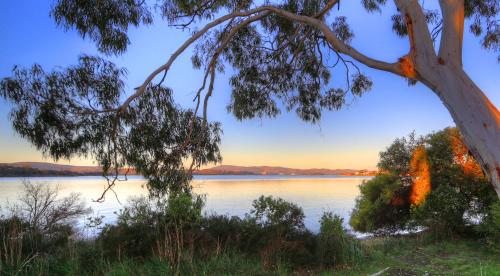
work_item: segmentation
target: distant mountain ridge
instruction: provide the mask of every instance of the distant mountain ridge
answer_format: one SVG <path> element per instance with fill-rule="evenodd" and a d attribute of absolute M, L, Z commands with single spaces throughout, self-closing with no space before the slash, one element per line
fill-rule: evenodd
<path fill-rule="evenodd" d="M 375 175 L 377 171 L 348 169 L 298 169 L 275 166 L 245 166 L 222 165 L 211 168 L 199 170 L 194 172 L 195 175 L 360 175 L 364 176 Z M 49 176 L 72 175 L 76 176 L 83 175 L 101 175 L 102 171 L 100 167 L 96 166 L 84 166 L 64 165 L 42 162 L 16 162 L 14 163 L 0 163 L 0 177 L 26 176 Z M 136 171 L 130 170 L 129 175 L 134 175 Z M 126 172 L 123 169 L 122 173 Z"/>
<path fill-rule="evenodd" d="M 102 168 L 97 166 L 86 166 L 64 165 L 42 162 L 17 162 L 13 163 L 0 163 L 0 177 L 12 177 L 35 176 L 98 176 L 102 175 Z M 132 175 L 136 172 L 132 171 L 127 174 Z M 126 173 L 123 168 L 120 173 Z"/>
<path fill-rule="evenodd" d="M 207 169 L 203 169 L 195 172 L 195 174 L 204 175 L 276 175 L 372 175 L 376 174 L 376 171 L 363 170 L 349 169 L 326 169 L 322 168 L 304 169 L 299 169 L 275 166 L 242 166 L 226 165 L 222 165 Z"/>
<path fill-rule="evenodd" d="M 3 165 L 14 167 L 29 168 L 41 170 L 58 171 L 76 172 L 81 173 L 91 173 L 102 172 L 101 168 L 97 166 L 85 166 L 67 165 L 63 165 L 51 163 L 43 162 L 16 162 L 14 163 L 0 163 L 0 166 Z"/>

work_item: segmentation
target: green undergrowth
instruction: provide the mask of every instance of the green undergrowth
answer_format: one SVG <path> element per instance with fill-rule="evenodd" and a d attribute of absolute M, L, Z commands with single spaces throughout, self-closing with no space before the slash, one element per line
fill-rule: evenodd
<path fill-rule="evenodd" d="M 358 264 L 356 266 L 321 272 L 320 275 L 370 275 L 380 271 L 387 270 L 383 275 L 500 275 L 500 254 L 492 250 L 484 244 L 472 239 L 458 238 L 446 240 L 437 240 L 430 238 L 426 233 L 417 235 L 394 237 L 387 237 L 367 239 L 362 242 L 370 254 L 366 261 Z"/>
<path fill-rule="evenodd" d="M 322 266 L 306 266 L 301 269 L 285 263 L 276 265 L 272 268 L 266 268 L 258 257 L 239 252 L 225 253 L 207 258 L 185 262 L 180 266 L 178 271 L 170 267 L 168 262 L 154 257 L 143 260 L 128 258 L 111 262 L 103 261 L 94 262 L 92 266 L 84 266 L 81 259 L 59 259 L 48 257 L 35 259 L 20 270 L 12 271 L 4 270 L 5 275 L 46 275 L 55 275 L 175 275 L 177 271 L 179 275 L 370 275 L 385 270 L 382 275 L 500 275 L 500 254 L 492 250 L 478 241 L 461 238 L 446 240 L 433 240 L 425 234 L 395 237 L 379 237 L 362 240 L 361 244 L 365 247 L 367 253 L 365 258 L 349 265 L 339 266 L 332 270 Z"/>

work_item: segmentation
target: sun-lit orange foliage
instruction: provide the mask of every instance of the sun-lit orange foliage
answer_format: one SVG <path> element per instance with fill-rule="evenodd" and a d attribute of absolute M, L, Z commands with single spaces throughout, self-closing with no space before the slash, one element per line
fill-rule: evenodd
<path fill-rule="evenodd" d="M 461 166 L 465 174 L 471 176 L 482 177 L 483 173 L 479 164 L 472 156 L 461 138 L 459 133 L 457 129 L 449 129 L 448 131 L 450 142 L 452 148 L 453 154 L 453 162 Z"/>
<path fill-rule="evenodd" d="M 424 146 L 420 146 L 414 150 L 412 158 L 410 162 L 410 174 L 412 178 L 412 184 L 410 198 L 410 202 L 414 205 L 420 205 L 425 199 L 427 195 L 431 190 L 430 173 L 430 169 L 427 152 Z"/>
<path fill-rule="evenodd" d="M 427 152 L 424 146 L 419 146 L 414 150 L 412 158 L 410 162 L 410 175 L 412 178 L 412 184 L 410 198 L 411 205 L 420 205 L 425 199 L 431 190 L 430 168 L 428 156 Z M 461 167 L 466 175 L 477 177 L 484 177 L 480 164 L 476 161 L 470 153 L 469 150 L 462 139 L 458 129 L 452 128 L 454 129 L 448 129 L 448 135 L 453 155 L 453 162 Z"/>

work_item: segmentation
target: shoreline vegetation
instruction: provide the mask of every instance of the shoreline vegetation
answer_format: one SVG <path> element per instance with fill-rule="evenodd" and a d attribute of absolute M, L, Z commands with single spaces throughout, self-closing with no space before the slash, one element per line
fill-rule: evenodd
<path fill-rule="evenodd" d="M 250 167 L 223 165 L 207 169 L 196 170 L 193 175 L 249 175 L 253 176 L 258 175 L 273 175 L 296 176 L 373 176 L 377 174 L 377 171 L 348 169 L 295 169 L 282 167 L 262 166 L 254 166 Z M 73 166 L 39 162 L 21 162 L 17 163 L 0 163 L 0 177 L 42 177 L 65 176 L 102 176 L 102 168 L 95 166 Z M 138 175 L 132 170 L 126 174 L 131 175 Z M 125 170 L 121 173 L 125 174 Z"/>
<path fill-rule="evenodd" d="M 301 207 L 279 198 L 261 196 L 253 202 L 252 208 L 243 218 L 212 214 L 202 215 L 203 198 L 193 194 L 180 193 L 160 200 L 141 197 L 133 199 L 118 213 L 119 217 L 116 223 L 104 224 L 101 217 L 88 217 L 84 230 L 79 230 L 71 223 L 75 218 L 86 215 L 89 211 L 76 194 L 57 199 L 58 190 L 25 182 L 25 192 L 20 197 L 20 206 L 7 206 L 10 214 L 0 218 L 0 275 L 500 275 L 500 251 L 469 231 L 467 235 L 453 235 L 446 238 L 436 237 L 432 231 L 424 231 L 403 235 L 378 235 L 363 239 L 354 238 L 342 225 L 343 219 L 333 213 L 325 212 L 320 220 L 321 227 L 319 233 L 312 233 L 304 227 L 304 215 Z M 41 207 L 41 212 L 34 214 L 35 206 Z"/>

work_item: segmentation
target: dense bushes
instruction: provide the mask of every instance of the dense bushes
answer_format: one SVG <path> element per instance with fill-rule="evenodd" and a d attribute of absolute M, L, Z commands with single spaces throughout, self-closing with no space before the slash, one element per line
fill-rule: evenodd
<path fill-rule="evenodd" d="M 398 230 L 423 226 L 427 228 L 438 238 L 449 237 L 454 235 L 470 233 L 474 225 L 480 223 L 487 223 L 490 219 L 490 206 L 498 200 L 492 186 L 482 172 L 479 165 L 473 158 L 463 142 L 457 129 L 447 129 L 417 139 L 414 134 L 406 138 L 398 139 L 380 154 L 379 170 L 383 173 L 360 185 L 360 195 L 358 199 L 350 221 L 351 226 L 356 230 L 366 232 L 394 232 Z"/>
<path fill-rule="evenodd" d="M 127 264 L 147 263 L 150 268 L 158 270 L 158 266 L 166 266 L 160 269 L 168 274 L 196 274 L 201 271 L 216 271 L 220 266 L 229 267 L 233 273 L 249 271 L 249 267 L 259 267 L 251 270 L 258 274 L 273 271 L 280 272 L 321 267 L 332 268 L 347 265 L 355 265 L 364 255 L 364 251 L 358 241 L 346 232 L 342 225 L 343 219 L 330 213 L 324 213 L 319 234 L 313 234 L 304 227 L 304 211 L 295 204 L 279 198 L 261 196 L 253 202 L 251 210 L 242 218 L 214 214 L 202 216 L 203 198 L 188 192 L 172 193 L 162 199 L 142 198 L 131 199 L 126 207 L 119 212 L 116 223 L 102 226 L 102 218 L 89 219 L 87 226 L 100 230 L 94 238 L 84 239 L 76 237 L 70 219 L 87 211 L 75 195 L 70 198 L 56 199 L 57 193 L 39 186 L 27 185 L 26 192 L 17 210 L 30 210 L 30 206 L 51 199 L 42 213 L 19 211 L 0 220 L 0 274 L 56 274 L 61 275 L 117 273 L 150 273 L 142 270 L 138 270 Z"/>
<path fill-rule="evenodd" d="M 149 258 L 154 256 L 162 261 L 167 261 L 174 271 L 178 270 L 181 262 L 192 259 L 194 252 L 194 243 L 199 233 L 199 227 L 201 219 L 201 210 L 203 206 L 203 198 L 185 192 L 171 193 L 167 198 L 149 200 L 143 197 L 132 199 L 127 207 L 120 211 L 116 224 L 105 226 L 96 241 L 103 249 L 104 257 L 109 260 L 120 261 L 124 258 L 141 259 Z"/>
<path fill-rule="evenodd" d="M 500 252 L 500 201 L 499 201 L 491 205 L 489 211 L 484 218 L 484 221 L 476 227 L 476 230 L 483 235 L 483 237 L 490 248 L 496 251 L 496 252 Z"/>
<path fill-rule="evenodd" d="M 408 200 L 410 190 L 408 186 L 403 185 L 401 179 L 397 176 L 386 174 L 381 174 L 368 181 L 364 182 L 360 187 L 360 195 L 356 201 L 356 206 L 353 211 L 350 220 L 350 225 L 358 231 L 365 232 L 392 232 L 405 227 L 410 214 L 410 204 Z"/>
<path fill-rule="evenodd" d="M 188 195 L 178 195 L 163 202 L 162 208 L 158 208 L 158 201 L 154 204 L 145 199 L 136 199 L 120 213 L 117 224 L 106 226 L 98 238 L 108 258 L 142 258 L 154 256 L 168 261 L 174 269 L 191 262 L 195 259 L 209 259 L 215 256 L 221 256 L 237 252 L 259 258 L 263 267 L 274 270 L 283 266 L 298 267 L 314 265 L 334 266 L 340 264 L 353 263 L 354 257 L 353 251 L 362 252 L 354 238 L 347 234 L 338 218 L 326 213 L 321 222 L 322 226 L 320 235 L 314 235 L 304 227 L 304 214 L 300 207 L 283 199 L 263 196 L 254 201 L 252 209 L 244 218 L 223 216 L 214 214 L 201 217 L 202 202 L 200 198 L 193 199 Z"/>
<path fill-rule="evenodd" d="M 255 224 L 256 231 L 253 239 L 257 241 L 257 245 L 263 266 L 275 268 L 280 265 L 285 263 L 289 263 L 295 266 L 302 266 L 311 262 L 313 258 L 313 248 L 314 244 L 311 233 L 305 229 L 304 222 L 304 214 L 302 208 L 293 203 L 287 202 L 280 198 L 266 197 L 262 196 L 253 202 L 252 209 L 246 218 L 247 222 Z"/>
<path fill-rule="evenodd" d="M 423 204 L 419 206 L 415 206 L 413 210 L 413 220 L 420 225 L 428 227 L 429 229 L 436 238 L 444 238 L 452 236 L 457 233 L 465 233 L 466 219 L 464 215 L 468 208 L 467 198 L 457 189 L 453 188 L 448 185 L 441 185 L 430 193 Z"/>

